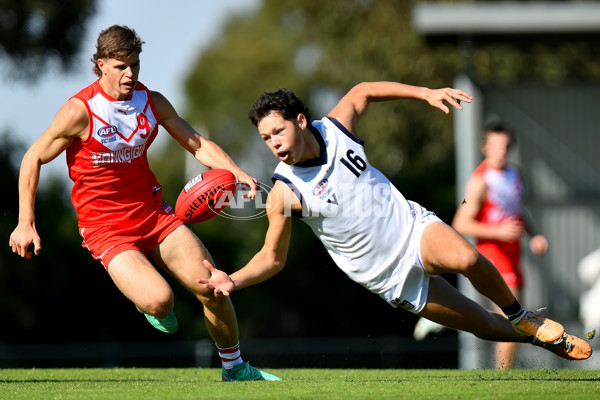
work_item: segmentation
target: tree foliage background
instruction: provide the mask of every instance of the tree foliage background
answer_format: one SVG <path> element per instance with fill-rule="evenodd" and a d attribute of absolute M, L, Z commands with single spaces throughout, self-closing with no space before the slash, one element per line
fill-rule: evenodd
<path fill-rule="evenodd" d="M 188 101 L 184 115 L 192 125 L 203 129 L 246 170 L 268 185 L 276 162 L 246 117 L 251 105 L 263 91 L 289 86 L 307 103 L 315 118 L 323 117 L 345 92 L 361 81 L 388 80 L 434 88 L 451 86 L 457 73 L 467 73 L 478 83 L 508 84 L 524 80 L 556 85 L 569 81 L 600 81 L 600 55 L 591 41 L 566 37 L 543 40 L 519 41 L 496 39 L 462 44 L 454 40 L 429 40 L 415 33 L 409 17 L 416 1 L 356 0 L 323 3 L 317 0 L 265 0 L 252 14 L 232 18 L 214 43 L 200 55 L 186 82 Z M 37 227 L 44 241 L 42 254 L 27 262 L 6 251 L 0 253 L 0 310 L 11 327 L 0 332 L 0 342 L 36 341 L 141 340 L 160 337 L 117 290 L 101 267 L 81 246 L 73 209 L 59 181 L 37 195 Z M 409 334 L 416 316 L 393 308 L 341 274 L 308 228 L 296 220 L 287 266 L 279 275 L 264 283 L 233 294 L 243 338 Z M 452 117 L 417 100 L 374 103 L 357 128 L 372 164 L 384 172 L 408 198 L 419 202 L 449 223 L 456 207 L 455 197 Z M 93 12 L 93 1 L 53 2 L 0 2 L 0 55 L 19 62 L 30 56 L 47 61 L 49 53 L 61 59 L 77 51 L 72 40 L 83 29 L 85 18 Z M 219 267 L 231 271 L 243 266 L 262 245 L 267 219 L 239 221 L 218 218 L 192 227 L 214 256 Z M 0 147 L 0 169 L 4 185 L 11 188 L 1 201 L 0 228 L 5 241 L 16 224 L 18 204 L 17 190 L 18 162 L 12 155 L 24 153 L 20 144 L 6 139 Z M 181 148 L 173 141 L 160 152 L 150 150 L 153 168 L 164 188 L 164 198 L 173 203 L 187 178 Z M 181 331 L 172 340 L 206 337 L 199 304 L 174 282 Z M 56 29 L 55 16 L 65 12 L 61 31 L 47 36 L 60 39 L 45 42 L 41 36 L 31 37 L 21 16 L 27 12 L 44 16 L 45 29 Z M 143 79 L 152 88 L 152 76 Z"/>
<path fill-rule="evenodd" d="M 187 82 L 190 109 L 185 116 L 195 124 L 202 124 L 217 142 L 222 144 L 252 173 L 267 183 L 276 162 L 246 118 L 250 106 L 263 91 L 290 86 L 307 104 L 316 118 L 323 116 L 347 90 L 361 81 L 390 80 L 435 88 L 451 86 L 457 73 L 467 73 L 479 84 L 509 84 L 519 81 L 537 81 L 552 86 L 568 81 L 600 79 L 599 53 L 592 42 L 567 36 L 524 40 L 516 38 L 486 38 L 481 41 L 459 41 L 455 38 L 430 40 L 419 35 L 410 24 L 411 9 L 418 2 L 374 0 L 323 3 L 316 0 L 266 0 L 255 14 L 231 20 L 218 41 L 203 53 Z M 406 333 L 412 330 L 413 315 L 392 309 L 341 274 L 329 259 L 318 242 L 301 222 L 296 222 L 286 269 L 268 283 L 234 294 L 242 317 L 253 315 L 245 327 L 256 334 L 315 335 L 357 335 Z M 449 222 L 456 210 L 452 118 L 420 101 L 398 101 L 373 104 L 358 125 L 358 134 L 366 143 L 365 147 L 372 164 L 383 171 L 408 198 L 419 202 Z M 229 254 L 220 265 L 238 269 L 260 246 L 265 227 L 254 222 L 246 225 L 235 222 L 236 229 L 226 229 L 239 251 Z M 277 298 L 266 310 L 257 311 L 253 299 Z M 196 230 L 206 241 L 214 238 L 222 243 L 222 234 L 216 236 L 199 225 Z M 274 309 L 280 317 L 273 319 Z"/>
<path fill-rule="evenodd" d="M 70 63 L 74 56 L 78 53 L 86 23 L 95 10 L 95 0 L 54 0 L 50 1 L 28 0 L 0 0 L 0 58 L 6 59 L 11 67 L 11 71 L 5 71 L 18 78 L 27 81 L 35 81 L 42 75 L 45 68 L 54 63 L 59 65 L 67 72 Z"/>

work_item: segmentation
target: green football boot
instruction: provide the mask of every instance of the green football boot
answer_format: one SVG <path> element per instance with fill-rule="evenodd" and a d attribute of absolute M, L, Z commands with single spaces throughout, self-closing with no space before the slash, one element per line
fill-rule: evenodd
<path fill-rule="evenodd" d="M 271 381 L 280 381 L 281 378 L 271 374 L 265 372 L 251 366 L 248 361 L 235 366 L 231 369 L 227 370 L 224 367 L 222 370 L 222 381 L 258 381 L 262 380 Z"/>
<path fill-rule="evenodd" d="M 178 323 L 174 312 L 171 312 L 169 315 L 163 318 L 158 318 L 148 314 L 144 313 L 145 316 L 149 323 L 158 330 L 164 333 L 169 334 L 173 334 L 177 331 L 178 327 Z"/>

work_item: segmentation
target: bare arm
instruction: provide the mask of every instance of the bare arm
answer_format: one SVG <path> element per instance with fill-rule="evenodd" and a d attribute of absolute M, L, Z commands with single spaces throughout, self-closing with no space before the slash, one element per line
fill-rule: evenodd
<path fill-rule="evenodd" d="M 83 103 L 76 99 L 71 99 L 60 108 L 49 128 L 33 143 L 24 156 L 21 164 L 19 180 L 19 211 L 18 224 L 9 239 L 9 244 L 14 252 L 27 259 L 31 257 L 28 247 L 33 243 L 35 255 L 39 254 L 41 247 L 41 241 L 35 227 L 35 198 L 39 181 L 41 166 L 53 160 L 60 154 L 77 138 L 83 138 L 87 136 L 89 123 L 87 112 Z"/>
<path fill-rule="evenodd" d="M 549 244 L 547 238 L 541 234 L 537 233 L 537 231 L 528 211 L 523 207 L 522 210 L 522 214 L 524 222 L 524 228 L 526 232 L 530 235 L 529 244 L 530 249 L 533 254 L 541 256 L 547 252 Z M 521 175 L 521 182 L 523 182 L 523 178 Z"/>
<path fill-rule="evenodd" d="M 205 264 L 212 274 L 211 278 L 197 280 L 206 287 L 213 290 L 218 294 L 228 295 L 233 291 L 262 282 L 273 276 L 283 269 L 287 255 L 290 241 L 292 224 L 290 212 L 285 213 L 286 203 L 285 199 L 291 199 L 296 204 L 300 203 L 288 186 L 277 180 L 267 199 L 267 206 L 269 225 L 265 238 L 264 244 L 260 251 L 251 259 L 247 265 L 230 275 L 216 269 L 209 264 Z"/>
<path fill-rule="evenodd" d="M 222 148 L 215 143 L 203 137 L 190 126 L 189 123 L 179 116 L 174 108 L 168 100 L 161 94 L 157 92 L 152 92 L 152 97 L 162 125 L 172 137 L 188 151 L 193 154 L 196 159 L 208 167 L 213 169 L 220 168 L 230 170 L 236 177 L 239 182 L 249 187 L 251 192 L 247 196 L 254 199 L 258 186 L 258 181 L 239 168 L 236 164 Z"/>
<path fill-rule="evenodd" d="M 455 214 L 452 225 L 457 231 L 463 235 L 472 237 L 478 239 L 486 239 L 504 241 L 513 241 L 518 239 L 523 232 L 524 228 L 523 223 L 518 219 L 509 218 L 496 225 L 481 223 L 477 218 L 483 206 L 486 192 L 486 185 L 484 181 L 480 176 L 474 175 L 468 180 L 465 196 L 464 203 L 460 205 Z"/>
<path fill-rule="evenodd" d="M 449 88 L 437 89 L 431 89 L 394 82 L 364 82 L 357 85 L 350 90 L 329 113 L 329 116 L 335 118 L 343 124 L 351 133 L 355 134 L 355 126 L 358 121 L 366 111 L 370 103 L 374 102 L 404 99 L 418 99 L 425 100 L 432 106 L 439 108 L 445 113 L 449 113 L 449 108 L 444 103 L 444 101 L 461 110 L 460 101 L 471 102 L 471 96 L 461 90 Z"/>
<path fill-rule="evenodd" d="M 530 249 L 533 254 L 541 256 L 547 252 L 549 244 L 547 239 L 544 235 L 540 234 L 534 229 L 534 225 L 528 214 L 524 208 L 523 212 L 524 226 L 525 231 L 530 235 L 529 244 Z"/>

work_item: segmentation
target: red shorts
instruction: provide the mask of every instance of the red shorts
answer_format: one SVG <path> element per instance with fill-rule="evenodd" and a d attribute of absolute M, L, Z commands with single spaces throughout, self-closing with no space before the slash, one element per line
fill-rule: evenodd
<path fill-rule="evenodd" d="M 524 281 L 520 266 L 520 248 L 512 252 L 506 251 L 492 243 L 483 243 L 477 245 L 477 248 L 480 253 L 492 262 L 500 273 L 507 284 L 511 288 L 522 288 L 524 285 Z"/>
<path fill-rule="evenodd" d="M 184 223 L 176 217 L 171 206 L 165 201 L 161 208 L 150 214 L 146 218 L 133 222 L 129 221 L 122 225 L 112 225 L 90 228 L 80 227 L 80 233 L 83 238 L 82 246 L 87 248 L 95 259 L 101 262 L 106 270 L 110 262 L 115 256 L 124 251 L 131 250 L 136 250 L 148 256 L 152 249 L 160 243 L 177 228 Z"/>

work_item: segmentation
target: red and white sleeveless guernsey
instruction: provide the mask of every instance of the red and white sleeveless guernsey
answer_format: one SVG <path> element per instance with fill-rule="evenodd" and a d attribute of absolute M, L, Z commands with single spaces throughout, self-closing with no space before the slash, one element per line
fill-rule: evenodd
<path fill-rule="evenodd" d="M 84 140 L 75 140 L 67 149 L 67 161 L 70 177 L 74 183 L 71 196 L 77 215 L 80 227 L 94 227 L 111 225 L 128 226 L 143 218 L 147 213 L 159 209 L 162 204 L 161 188 L 149 167 L 147 157 L 147 150 L 157 135 L 159 120 L 149 90 L 142 84 L 138 82 L 133 93 L 127 101 L 117 101 L 103 91 L 98 80 L 72 97 L 82 100 L 86 107 L 89 117 L 89 136 Z"/>
<path fill-rule="evenodd" d="M 481 176 L 486 185 L 485 199 L 477 219 L 482 223 L 490 225 L 496 225 L 508 218 L 515 218 L 522 221 L 522 201 L 524 193 L 522 181 L 518 169 L 514 166 L 508 165 L 503 169 L 496 169 L 484 160 L 472 174 Z M 520 266 L 521 247 L 519 239 L 511 242 L 503 242 L 495 240 L 479 239 L 477 243 L 477 248 L 484 256 L 492 261 L 510 287 L 523 287 L 523 278 Z"/>

